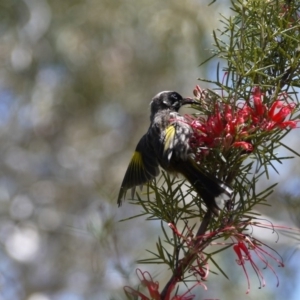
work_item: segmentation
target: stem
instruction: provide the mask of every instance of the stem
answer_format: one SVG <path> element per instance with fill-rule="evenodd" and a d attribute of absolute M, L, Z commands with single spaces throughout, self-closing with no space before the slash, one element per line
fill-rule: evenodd
<path fill-rule="evenodd" d="M 204 217 L 197 232 L 195 241 L 195 245 L 196 247 L 199 243 L 199 237 L 203 235 L 204 235 L 211 220 L 212 216 L 212 213 L 209 209 L 204 216 Z"/>
<path fill-rule="evenodd" d="M 183 276 L 186 269 L 202 250 L 206 247 L 209 242 L 205 242 L 199 247 L 202 239 L 201 238 L 205 233 L 211 220 L 212 216 L 212 211 L 208 210 L 205 215 L 202 221 L 195 237 L 194 244 L 194 250 L 188 252 L 184 258 L 181 261 L 168 282 L 161 293 L 161 300 L 168 300 L 170 299 L 165 297 L 169 296 L 169 289 L 173 287 L 178 281 L 180 281 Z"/>

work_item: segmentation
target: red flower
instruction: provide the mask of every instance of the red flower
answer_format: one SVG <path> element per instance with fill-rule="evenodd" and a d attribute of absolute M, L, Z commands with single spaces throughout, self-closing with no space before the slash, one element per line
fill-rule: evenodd
<path fill-rule="evenodd" d="M 279 280 L 277 275 L 274 269 L 269 263 L 265 257 L 268 256 L 277 262 L 280 266 L 284 267 L 283 263 L 271 254 L 263 249 L 258 241 L 252 238 L 252 239 L 246 236 L 242 235 L 237 237 L 238 241 L 237 243 L 233 245 L 233 249 L 238 256 L 237 263 L 242 266 L 244 272 L 246 276 L 248 284 L 248 288 L 246 294 L 248 294 L 250 290 L 250 282 L 248 274 L 245 266 L 248 261 L 251 265 L 258 277 L 262 287 L 266 285 L 262 272 L 254 261 L 252 257 L 252 252 L 257 256 L 259 260 L 263 262 L 265 266 L 265 268 L 269 268 L 277 278 L 277 287 L 279 284 Z"/>
<path fill-rule="evenodd" d="M 247 111 L 251 111 L 251 115 L 252 121 L 258 128 L 258 129 L 265 130 L 269 131 L 275 128 L 285 129 L 289 127 L 291 128 L 295 128 L 298 121 L 284 121 L 288 115 L 292 113 L 296 106 L 293 102 L 289 104 L 286 102 L 286 98 L 285 94 L 281 94 L 278 99 L 273 102 L 269 108 L 264 105 L 262 101 L 263 95 L 259 87 L 255 87 L 252 94 L 253 95 L 254 109 L 250 107 L 247 107 Z M 280 100 L 282 97 L 285 101 Z"/>
<path fill-rule="evenodd" d="M 263 105 L 262 100 L 263 94 L 261 92 L 259 87 L 257 85 L 255 88 L 254 86 L 253 93 L 252 91 L 254 105 L 255 111 L 255 115 L 258 117 L 263 116 L 265 112 L 266 108 L 264 104 Z"/>
<path fill-rule="evenodd" d="M 195 296 L 196 295 L 190 294 L 192 295 L 186 295 L 191 292 L 191 290 L 199 284 L 200 283 L 197 283 L 194 285 L 189 289 L 188 290 L 188 291 L 183 294 L 179 296 L 179 295 L 174 296 L 172 299 L 173 300 L 193 300 Z"/>
<path fill-rule="evenodd" d="M 207 262 L 207 260 L 204 255 L 200 252 L 197 257 L 195 261 L 195 264 L 192 264 L 189 269 L 189 272 L 192 272 L 195 277 L 200 276 L 200 279 L 198 280 L 198 284 L 202 285 L 206 290 L 208 288 L 200 281 L 202 280 L 206 280 L 209 274 L 209 266 Z M 181 239 L 181 243 L 186 244 L 188 248 L 192 251 L 195 251 L 195 244 L 193 239 L 194 235 L 192 229 L 187 226 L 186 227 L 186 233 L 184 234 L 180 233 L 174 224 L 170 223 L 168 225 L 172 230 L 177 237 Z"/>
<path fill-rule="evenodd" d="M 297 124 L 297 121 L 284 121 L 289 114 L 295 109 L 295 105 L 294 103 L 290 104 L 284 104 L 284 102 L 279 100 L 276 100 L 272 105 L 268 113 L 269 122 L 267 123 L 266 128 L 267 130 L 271 130 L 277 127 L 278 128 L 284 129 L 288 127 L 293 128 L 295 128 Z"/>
<path fill-rule="evenodd" d="M 254 86 L 252 93 L 252 97 L 246 102 L 242 103 L 242 106 L 233 106 L 219 102 L 215 104 L 213 113 L 206 118 L 202 117 L 195 118 L 191 116 L 185 116 L 194 131 L 194 135 L 191 141 L 191 147 L 195 149 L 196 155 L 204 156 L 208 154 L 210 149 L 215 148 L 222 148 L 225 152 L 232 147 L 240 148 L 248 152 L 253 152 L 254 146 L 249 139 L 247 140 L 249 136 L 255 133 L 259 134 L 268 131 L 278 128 L 282 129 L 295 128 L 298 122 L 290 120 L 285 121 L 288 116 L 292 113 L 295 108 L 295 103 L 287 103 L 285 94 L 280 95 L 278 99 L 273 102 L 269 107 L 263 103 L 264 95 L 258 86 Z M 202 95 L 206 94 L 197 86 L 194 93 L 199 101 L 203 101 Z"/>
<path fill-rule="evenodd" d="M 160 294 L 158 291 L 159 286 L 158 282 L 154 282 L 149 272 L 145 271 L 146 272 L 142 272 L 139 268 L 138 270 L 137 268 L 136 273 L 142 285 L 147 287 L 149 293 L 151 297 L 152 298 L 149 298 L 140 292 L 131 288 L 132 287 L 126 286 L 124 288 L 125 294 L 128 296 L 137 296 L 141 297 L 141 300 L 147 300 L 151 299 L 156 300 L 160 300 Z"/>
<path fill-rule="evenodd" d="M 149 272 L 146 271 L 144 272 L 137 268 L 136 273 L 142 285 L 146 287 L 148 291 L 150 297 L 149 297 L 142 293 L 128 286 L 124 287 L 125 294 L 131 299 L 136 299 L 139 297 L 138 299 L 143 300 L 160 300 L 161 296 L 158 290 L 159 286 L 158 282 L 154 282 Z M 187 297 L 188 292 L 189 294 L 193 288 L 199 284 L 200 283 L 196 283 L 192 288 L 188 289 L 188 291 L 181 295 L 176 295 L 171 298 L 171 294 L 175 287 L 177 283 L 178 282 L 173 282 L 175 283 L 171 284 L 169 289 L 165 298 L 167 300 L 190 300 L 194 299 L 195 295 L 188 295 Z"/>
<path fill-rule="evenodd" d="M 248 152 L 252 152 L 253 150 L 253 145 L 250 143 L 244 142 L 240 141 L 242 142 L 235 142 L 231 145 L 234 147 L 238 147 L 242 148 L 246 151 Z"/>

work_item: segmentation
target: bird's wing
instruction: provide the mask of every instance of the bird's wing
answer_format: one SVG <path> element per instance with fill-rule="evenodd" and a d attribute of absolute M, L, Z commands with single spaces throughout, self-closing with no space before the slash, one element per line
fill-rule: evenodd
<path fill-rule="evenodd" d="M 177 115 L 174 119 L 172 123 L 165 129 L 164 144 L 163 155 L 163 159 L 165 163 L 169 164 L 172 157 L 175 154 L 176 157 L 183 160 L 187 160 L 190 147 L 188 141 L 190 137 L 191 133 L 191 128 L 186 122 L 185 118 L 179 115 Z"/>
<path fill-rule="evenodd" d="M 127 190 L 131 188 L 131 195 L 133 199 L 135 191 L 136 186 L 142 185 L 149 181 L 155 177 L 159 174 L 159 168 L 158 162 L 154 153 L 147 143 L 147 133 L 140 140 L 132 157 L 124 177 L 120 190 L 118 198 L 118 205 L 120 206 L 122 201 L 125 197 Z"/>
<path fill-rule="evenodd" d="M 163 155 L 165 159 L 169 162 L 172 156 L 174 147 L 176 132 L 176 124 L 172 124 L 168 126 L 165 131 L 164 146 Z"/>

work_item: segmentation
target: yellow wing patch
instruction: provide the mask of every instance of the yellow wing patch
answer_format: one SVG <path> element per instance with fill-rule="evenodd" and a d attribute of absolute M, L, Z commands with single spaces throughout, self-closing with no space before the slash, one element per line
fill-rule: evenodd
<path fill-rule="evenodd" d="M 144 168 L 143 162 L 142 155 L 140 152 L 136 151 L 135 151 L 132 157 L 130 164 L 132 164 L 138 171 L 140 168 Z"/>
<path fill-rule="evenodd" d="M 166 128 L 165 142 L 164 147 L 164 152 L 168 151 L 166 150 L 171 150 L 173 147 L 173 143 L 176 130 L 174 126 L 172 125 Z M 171 155 L 172 151 L 171 151 L 169 155 Z"/>

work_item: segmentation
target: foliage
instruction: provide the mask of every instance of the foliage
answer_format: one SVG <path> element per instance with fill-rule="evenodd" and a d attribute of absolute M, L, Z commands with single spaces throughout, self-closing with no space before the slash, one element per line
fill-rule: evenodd
<path fill-rule="evenodd" d="M 172 271 L 172 276 L 160 295 L 161 299 L 171 299 L 170 290 L 174 290 L 177 283 L 193 281 L 200 284 L 208 278 L 210 265 L 214 266 L 223 276 L 228 277 L 221 265 L 216 262 L 215 255 L 231 247 L 237 256 L 237 262 L 243 269 L 248 281 L 248 293 L 250 289 L 249 277 L 245 266 L 248 261 L 260 280 L 260 286 L 265 286 L 265 281 L 262 272 L 253 259 L 254 254 L 270 269 L 278 279 L 276 272 L 266 258 L 270 258 L 276 263 L 283 266 L 282 258 L 265 244 L 249 234 L 251 227 L 259 226 L 269 228 L 254 210 L 259 205 L 268 205 L 267 198 L 273 191 L 275 184 L 258 193 L 257 184 L 263 177 L 268 177 L 270 167 L 277 171 L 273 164 L 292 157 L 278 157 L 276 152 L 281 145 L 296 155 L 300 155 L 281 141 L 292 129 L 297 127 L 299 116 L 299 103 L 296 89 L 300 84 L 300 56 L 299 45 L 300 31 L 299 12 L 300 4 L 296 1 L 264 1 L 256 0 L 244 1 L 231 1 L 233 17 L 221 17 L 222 28 L 214 32 L 214 46 L 212 58 L 217 56 L 221 61 L 217 71 L 217 80 L 199 79 L 211 83 L 217 88 L 213 90 L 202 90 L 198 85 L 194 91 L 195 98 L 202 104 L 195 116 L 186 116 L 194 130 L 194 136 L 191 144 L 200 167 L 232 187 L 234 191 L 233 199 L 226 199 L 224 207 L 217 218 L 213 218 L 210 211 L 206 211 L 198 197 L 186 182 L 163 172 L 160 179 L 149 184 L 147 196 L 138 196 L 132 203 L 143 208 L 142 214 L 149 220 L 161 220 L 162 236 L 158 238 L 155 251 L 151 251 L 152 258 L 139 260 L 140 263 L 163 264 Z M 213 246 L 223 244 L 224 246 L 215 250 Z"/>

